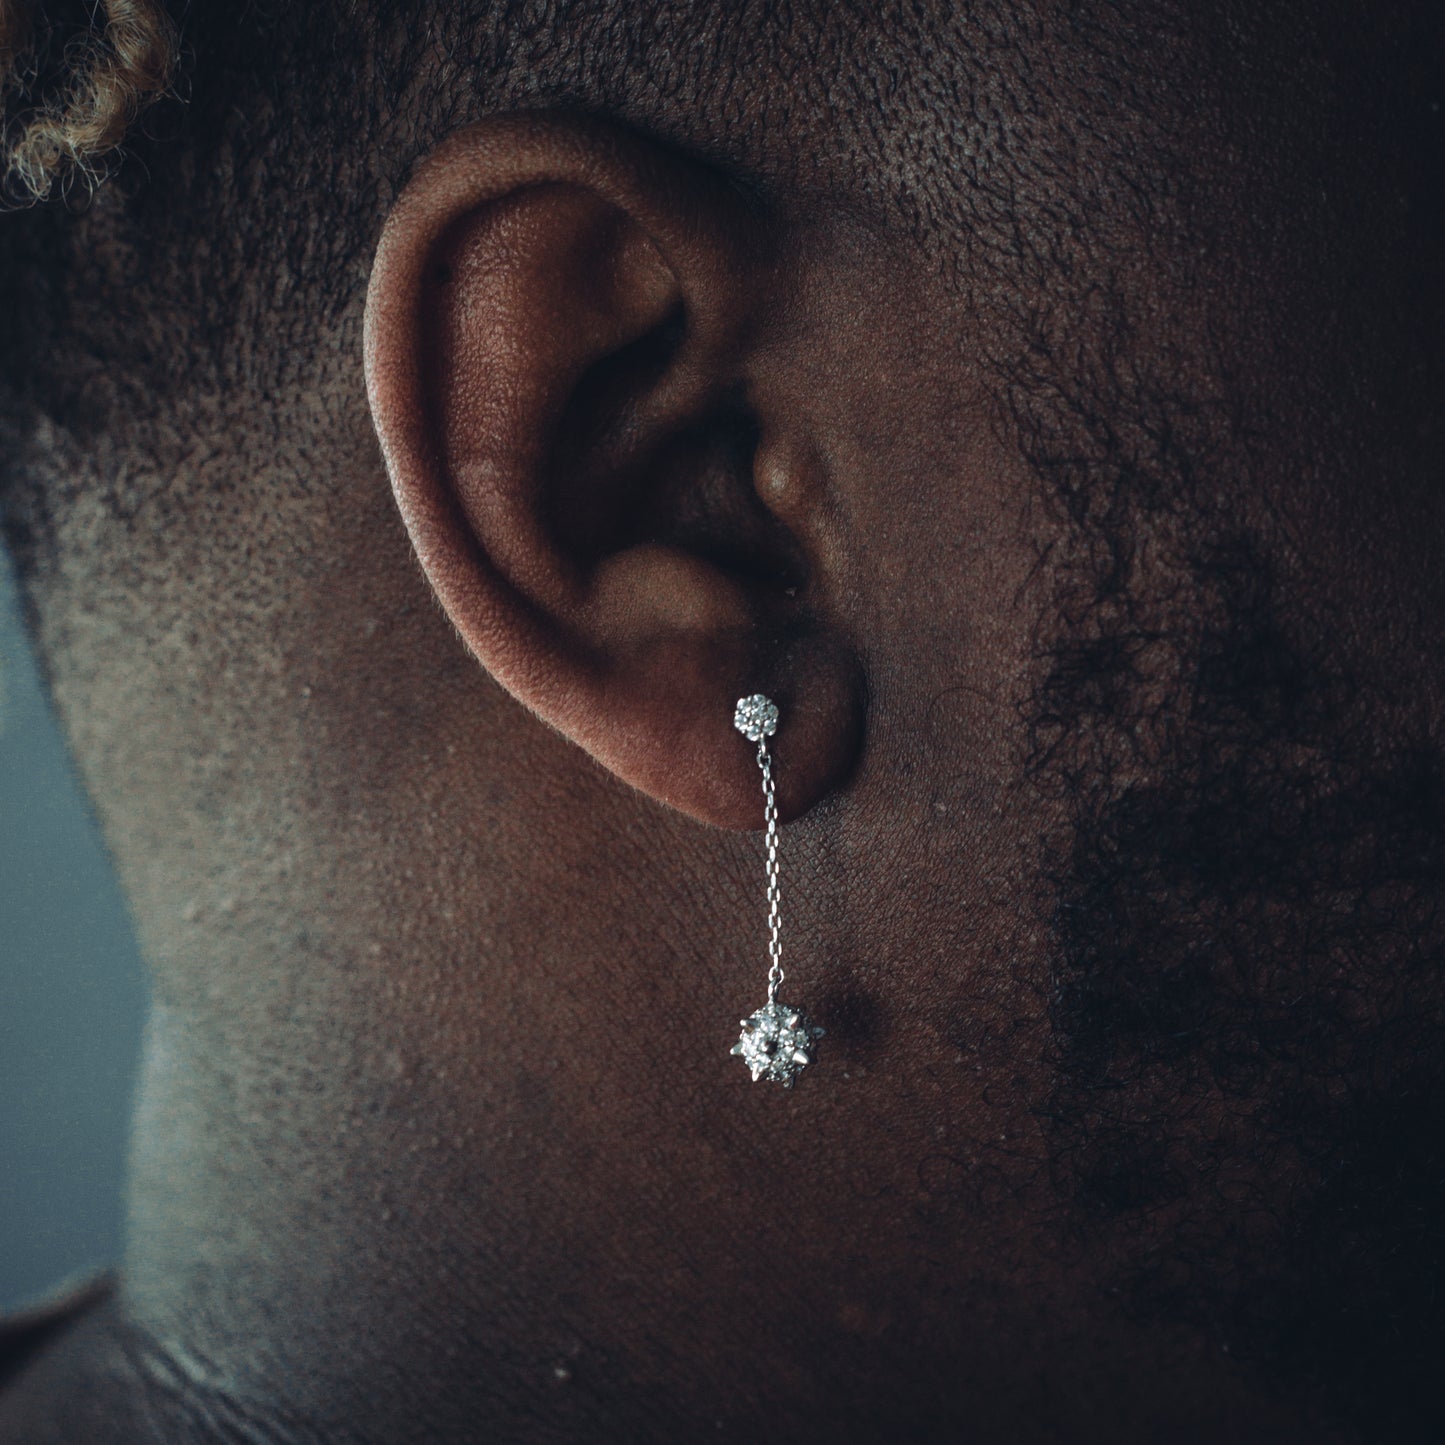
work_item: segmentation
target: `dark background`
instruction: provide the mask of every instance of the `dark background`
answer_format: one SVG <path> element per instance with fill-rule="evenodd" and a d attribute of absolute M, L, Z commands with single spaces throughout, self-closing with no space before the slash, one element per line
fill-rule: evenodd
<path fill-rule="evenodd" d="M 31 1301 L 66 1279 L 116 1262 L 127 1123 L 145 1005 L 145 981 L 120 893 L 47 705 L 18 616 L 10 571 L 0 551 L 0 1312 Z"/>

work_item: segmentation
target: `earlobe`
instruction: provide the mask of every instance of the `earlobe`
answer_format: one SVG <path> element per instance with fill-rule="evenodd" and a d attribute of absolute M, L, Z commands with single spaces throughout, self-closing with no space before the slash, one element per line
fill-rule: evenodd
<path fill-rule="evenodd" d="M 830 614 L 819 478 L 781 408 L 760 406 L 754 366 L 778 276 L 767 223 L 716 177 L 645 142 L 586 121 L 534 116 L 492 120 L 453 136 L 424 163 L 388 217 L 369 286 L 366 328 L 367 393 L 394 490 L 419 559 L 442 605 L 479 661 L 513 694 L 624 780 L 692 816 L 729 827 L 761 824 L 752 760 L 730 726 L 735 698 L 762 689 L 780 699 L 789 722 L 777 737 L 784 817 L 807 809 L 847 773 L 861 735 L 860 689 L 851 649 Z"/>

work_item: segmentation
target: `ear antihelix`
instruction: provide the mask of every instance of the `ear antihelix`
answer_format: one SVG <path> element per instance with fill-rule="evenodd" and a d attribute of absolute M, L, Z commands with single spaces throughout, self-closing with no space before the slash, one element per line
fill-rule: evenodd
<path fill-rule="evenodd" d="M 426 319 L 427 384 L 443 481 L 491 563 L 528 603 L 556 615 L 585 602 L 587 578 L 579 573 L 578 560 L 551 529 L 550 477 L 578 384 L 600 363 L 658 327 L 680 302 L 678 280 L 638 225 L 604 198 L 580 186 L 551 183 L 532 186 L 461 218 L 443 235 L 420 302 Z M 604 488 L 593 484 L 588 502 L 605 507 Z"/>

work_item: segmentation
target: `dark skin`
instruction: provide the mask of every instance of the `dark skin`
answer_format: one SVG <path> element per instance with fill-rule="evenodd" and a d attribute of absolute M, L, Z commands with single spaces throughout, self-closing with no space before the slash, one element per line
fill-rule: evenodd
<path fill-rule="evenodd" d="M 76 448 L 79 495 L 30 591 L 57 702 L 105 826 L 157 984 L 138 1109 L 123 1283 L 38 1351 L 0 1397 L 5 1441 L 277 1441 L 678 1440 L 773 1431 L 801 1440 L 1170 1441 L 1427 1439 L 1434 1409 L 1406 1345 L 1370 1356 L 1362 1338 L 1429 1336 L 1429 1306 L 1381 1265 L 1405 1248 L 1430 1278 L 1428 1241 L 1385 1196 L 1430 1202 L 1428 1157 L 1398 1176 L 1363 1146 L 1376 1100 L 1407 1108 L 1428 1137 L 1439 1009 L 1441 502 L 1428 367 L 1391 369 L 1411 340 L 1404 242 L 1368 155 L 1345 168 L 1360 197 L 1321 225 L 1312 134 L 1206 24 L 1071 42 L 1048 6 L 1026 50 L 1047 103 L 989 110 L 980 59 L 941 10 L 930 62 L 958 88 L 956 171 L 928 170 L 975 209 L 919 204 L 916 226 L 882 222 L 872 200 L 909 138 L 944 125 L 904 90 L 876 152 L 852 150 L 864 119 L 809 108 L 825 59 L 772 81 L 788 124 L 761 128 L 746 165 L 718 158 L 724 111 L 595 101 L 482 117 L 408 150 L 359 281 L 265 394 L 181 388 L 125 433 L 174 500 L 118 518 L 102 505 L 104 452 Z M 728 1054 L 735 1020 L 763 1001 L 761 802 L 752 750 L 729 726 L 734 700 L 757 689 L 778 698 L 788 987 L 830 1031 L 794 1092 L 754 1083 Z M 1024 137 L 988 166 L 994 114 Z M 86 528 L 125 528 L 125 546 L 85 550 Z"/>

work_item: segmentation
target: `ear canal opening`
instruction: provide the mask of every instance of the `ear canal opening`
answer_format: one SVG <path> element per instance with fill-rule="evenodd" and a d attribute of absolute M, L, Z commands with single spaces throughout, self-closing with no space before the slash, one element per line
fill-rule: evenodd
<path fill-rule="evenodd" d="M 582 375 L 557 420 L 546 497 L 547 524 L 553 539 L 582 577 L 605 559 L 637 545 L 655 544 L 683 550 L 746 583 L 783 607 L 807 588 L 808 566 L 801 546 L 759 497 L 754 480 L 760 428 L 741 394 L 682 399 L 690 386 L 676 387 L 675 414 L 669 415 L 668 391 L 688 338 L 687 314 L 681 300 L 656 326 L 592 364 Z"/>
<path fill-rule="evenodd" d="M 630 520 L 630 542 L 658 544 L 679 548 L 750 584 L 750 590 L 771 592 L 776 603 L 784 603 L 805 590 L 809 572 L 804 552 L 791 533 L 762 503 L 753 481 L 760 436 L 757 420 L 739 399 L 722 403 L 706 416 L 666 436 L 647 462 L 647 477 Z"/>

